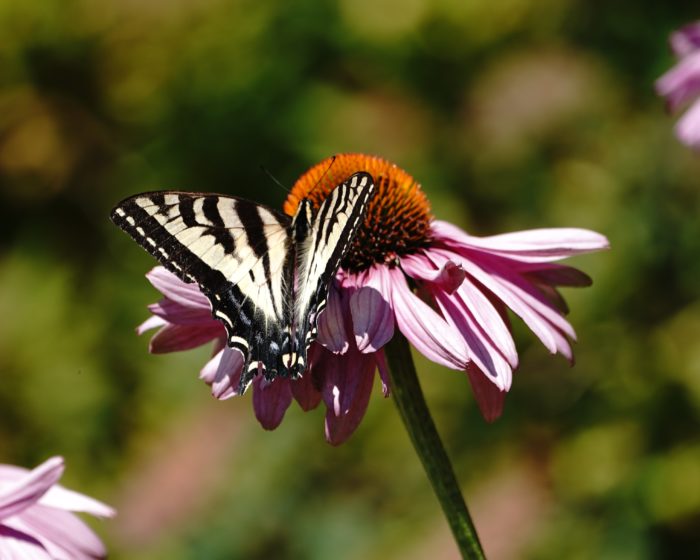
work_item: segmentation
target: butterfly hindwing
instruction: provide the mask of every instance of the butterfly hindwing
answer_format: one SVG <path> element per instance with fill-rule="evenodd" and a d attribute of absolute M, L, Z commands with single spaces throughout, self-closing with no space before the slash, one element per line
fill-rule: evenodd
<path fill-rule="evenodd" d="M 111 214 L 112 220 L 181 280 L 196 283 L 211 302 L 213 316 L 225 325 L 229 346 L 241 350 L 246 361 L 238 390 L 242 392 L 259 370 L 271 379 L 277 375 L 297 377 L 305 370 L 308 347 L 315 338 L 318 314 L 325 308 L 330 283 L 362 222 L 374 187 L 372 176 L 360 171 L 331 191 L 314 216 L 309 199 L 302 200 L 294 218 L 246 200 L 222 195 L 178 192 L 150 192 L 127 198 L 115 207 Z"/>

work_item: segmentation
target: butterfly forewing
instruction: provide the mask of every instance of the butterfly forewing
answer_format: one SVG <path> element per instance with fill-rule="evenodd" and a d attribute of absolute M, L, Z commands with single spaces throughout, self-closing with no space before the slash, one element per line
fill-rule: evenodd
<path fill-rule="evenodd" d="M 172 272 L 185 282 L 196 282 L 211 302 L 213 315 L 226 326 L 228 345 L 244 353 L 245 365 L 239 389 L 243 390 L 261 368 L 270 379 L 276 375 L 296 376 L 304 372 L 308 347 L 315 337 L 317 316 L 326 304 L 329 286 L 366 212 L 366 206 L 374 188 L 371 176 L 365 173 L 357 173 L 332 191 L 311 221 L 294 219 L 258 204 L 242 199 L 220 195 L 177 192 L 155 192 L 141 194 L 125 199 L 112 210 L 112 220 Z M 301 204 L 299 212 L 308 209 L 309 204 Z"/>
<path fill-rule="evenodd" d="M 311 225 L 311 233 L 300 245 L 297 258 L 297 271 L 295 295 L 296 299 L 294 311 L 296 330 L 295 334 L 296 346 L 308 348 L 309 344 L 315 339 L 317 318 L 326 305 L 330 283 L 335 275 L 355 236 L 356 231 L 363 223 L 367 208 L 367 204 L 374 191 L 374 181 L 369 173 L 356 173 L 343 183 L 334 189 L 322 203 Z"/>

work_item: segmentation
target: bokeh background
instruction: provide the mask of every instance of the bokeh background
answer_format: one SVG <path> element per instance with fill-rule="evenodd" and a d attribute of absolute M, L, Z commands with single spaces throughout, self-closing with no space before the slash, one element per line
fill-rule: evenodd
<path fill-rule="evenodd" d="M 569 261 L 594 276 L 593 288 L 565 291 L 579 336 L 575 368 L 548 353 L 516 319 L 513 324 L 522 360 L 502 418 L 490 426 L 480 418 L 465 376 L 417 359 L 422 383 L 491 559 L 691 558 L 700 546 L 700 159 L 673 138 L 673 121 L 653 92 L 653 81 L 674 62 L 665 42 L 670 30 L 697 17 L 697 3 L 581 0 L 365 0 L 273 2 L 250 0 L 69 0 L 61 1 L 0 1 L 0 462 L 31 466 L 56 453 L 67 458 L 66 485 L 104 500 L 120 510 L 116 520 L 91 522 L 116 559 L 451 559 L 458 555 L 392 402 L 375 390 L 367 417 L 351 440 L 336 449 L 323 442 L 323 410 L 304 414 L 293 404 L 279 430 L 265 433 L 253 418 L 250 396 L 217 403 L 196 375 L 212 349 L 154 357 L 134 330 L 158 295 L 143 277 L 154 261 L 108 221 L 109 209 L 125 195 L 161 188 L 223 192 L 279 206 L 286 195 L 260 170 L 261 164 L 288 186 L 309 166 L 334 153 L 357 151 L 385 156 L 416 176 L 432 201 L 435 214 L 480 235 L 537 227 L 580 226 L 609 235 L 613 250 Z"/>

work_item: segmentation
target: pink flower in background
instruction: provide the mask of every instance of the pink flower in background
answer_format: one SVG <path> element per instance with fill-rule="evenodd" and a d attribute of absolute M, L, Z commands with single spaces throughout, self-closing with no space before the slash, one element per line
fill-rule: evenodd
<path fill-rule="evenodd" d="M 555 263 L 564 258 L 609 247 L 606 237 L 591 231 L 571 228 L 533 230 L 478 238 L 451 224 L 431 219 L 424 196 L 410 176 L 382 159 L 355 155 L 336 156 L 333 168 L 349 175 L 361 169 L 371 172 L 380 188 L 366 217 L 366 229 L 358 235 L 349 261 L 345 261 L 331 288 L 326 309 L 318 320 L 318 338 L 309 351 L 309 368 L 301 379 L 276 378 L 271 382 L 258 375 L 253 384 L 253 405 L 256 416 L 266 430 L 277 427 L 294 398 L 305 411 L 314 408 L 322 399 L 326 407 L 325 433 L 329 443 L 340 444 L 354 432 L 366 410 L 378 369 L 385 396 L 390 390 L 383 349 L 397 328 L 427 359 L 467 374 L 483 416 L 490 422 L 500 415 L 518 358 L 507 315 L 507 308 L 521 318 L 551 353 L 559 353 L 573 361 L 571 341 L 575 339 L 574 329 L 564 317 L 566 307 L 557 286 L 588 286 L 591 279 L 576 269 Z M 139 327 L 138 333 L 160 326 L 149 347 L 155 353 L 187 349 L 215 340 L 214 357 L 203 367 L 200 377 L 211 386 L 214 397 L 224 399 L 235 395 L 244 361 L 239 351 L 226 347 L 224 325 L 212 318 L 210 304 L 195 284 L 186 284 L 160 266 L 146 276 L 165 298 L 149 308 L 154 315 Z M 323 184 L 319 183 L 316 171 L 329 169 L 323 161 L 300 179 L 290 195 L 303 198 L 311 187 L 323 197 Z M 345 177 L 328 178 L 329 185 L 339 184 Z"/>
<path fill-rule="evenodd" d="M 86 560 L 106 557 L 106 551 L 103 544 L 90 528 L 71 512 L 84 512 L 100 517 L 111 517 L 116 514 L 113 509 L 96 500 L 64 488 L 57 484 L 64 471 L 64 463 L 62 457 L 52 457 L 31 471 L 10 465 L 0 465 L 0 558 L 4 560 L 24 559 L 47 560 Z"/>
<path fill-rule="evenodd" d="M 674 53 L 679 59 L 677 64 L 657 80 L 655 85 L 657 93 L 665 97 L 670 110 L 675 111 L 684 106 L 689 105 L 688 111 L 679 119 L 675 129 L 678 137 L 683 143 L 696 149 L 700 149 L 700 22 L 694 22 L 672 33 L 670 37 L 670 45 Z"/>

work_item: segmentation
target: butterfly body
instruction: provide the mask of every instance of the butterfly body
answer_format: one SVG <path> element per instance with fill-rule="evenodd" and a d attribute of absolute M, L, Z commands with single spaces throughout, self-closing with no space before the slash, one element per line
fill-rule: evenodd
<path fill-rule="evenodd" d="M 115 207 L 111 215 L 112 220 L 181 280 L 198 284 L 211 303 L 213 317 L 221 321 L 226 329 L 228 345 L 244 353 L 245 364 L 239 388 L 241 393 L 258 372 L 263 372 L 268 380 L 278 376 L 295 378 L 303 373 L 307 365 L 307 350 L 315 338 L 317 319 L 326 304 L 330 284 L 364 218 L 368 203 L 374 191 L 374 181 L 368 173 L 358 172 L 333 189 L 316 212 L 310 199 L 302 199 L 293 218 L 244 199 L 222 195 L 178 192 L 150 192 L 127 198 Z"/>

